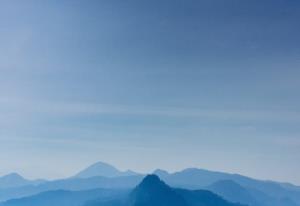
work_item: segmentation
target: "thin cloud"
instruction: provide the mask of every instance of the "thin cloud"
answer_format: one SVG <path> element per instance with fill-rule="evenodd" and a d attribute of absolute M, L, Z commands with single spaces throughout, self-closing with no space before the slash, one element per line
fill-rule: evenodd
<path fill-rule="evenodd" d="M 109 104 L 102 104 L 82 102 L 57 102 L 39 101 L 16 99 L 0 99 L 1 111 L 7 114 L 27 114 L 29 113 L 41 115 L 73 116 L 96 115 L 122 115 L 145 116 L 175 117 L 180 117 L 206 118 L 218 120 L 230 120 L 277 121 L 300 121 L 300 113 L 296 111 L 280 110 L 246 110 L 230 109 L 224 110 L 209 108 L 210 109 L 175 107 L 163 107 L 141 106 Z"/>

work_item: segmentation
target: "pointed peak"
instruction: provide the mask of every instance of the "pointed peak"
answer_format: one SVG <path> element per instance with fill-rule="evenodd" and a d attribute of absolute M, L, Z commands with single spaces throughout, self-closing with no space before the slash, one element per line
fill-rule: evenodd
<path fill-rule="evenodd" d="M 96 176 L 100 176 L 111 177 L 118 176 L 120 172 L 118 169 L 111 165 L 100 161 L 91 165 L 78 173 L 75 177 L 84 178 L 92 177 Z"/>
<path fill-rule="evenodd" d="M 148 175 L 144 178 L 142 182 L 160 182 L 161 181 L 159 177 L 157 175 L 153 174 L 150 174 Z"/>
<path fill-rule="evenodd" d="M 137 187 L 131 192 L 130 196 L 131 202 L 134 202 L 136 206 L 137 205 L 151 206 L 156 205 L 164 205 L 183 206 L 187 205 L 184 199 L 179 195 L 170 187 L 162 181 L 160 179 L 157 175 L 151 174 L 152 175 L 147 175 Z"/>
<path fill-rule="evenodd" d="M 154 188 L 159 188 L 164 187 L 162 188 L 168 187 L 164 182 L 160 180 L 160 179 L 157 175 L 153 174 L 151 174 L 144 177 L 144 178 L 141 183 L 140 183 L 138 187 L 143 188 L 149 188 L 147 189 Z"/>
<path fill-rule="evenodd" d="M 115 168 L 115 167 L 107 163 L 100 161 L 97 162 L 89 166 L 90 167 L 97 167 L 95 166 L 100 167 L 100 166 L 103 167 L 108 167 Z"/>

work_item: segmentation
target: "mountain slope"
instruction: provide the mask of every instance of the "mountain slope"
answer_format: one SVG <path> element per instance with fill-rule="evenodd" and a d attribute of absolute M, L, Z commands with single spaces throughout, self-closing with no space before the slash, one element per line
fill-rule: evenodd
<path fill-rule="evenodd" d="M 236 202 L 246 204 L 250 206 L 256 206 L 260 205 L 257 201 L 250 193 L 246 188 L 244 188 L 238 184 L 231 180 L 220 180 L 207 187 L 207 189 L 219 195 L 232 202 Z"/>
<path fill-rule="evenodd" d="M 134 172 L 129 170 L 125 171 L 121 171 L 111 165 L 108 164 L 103 162 L 98 162 L 81 171 L 77 174 L 74 176 L 77 178 L 86 178 L 98 176 L 109 177 L 130 176 L 132 175 L 136 175 L 138 174 Z"/>
<path fill-rule="evenodd" d="M 210 185 L 221 180 L 231 180 L 238 184 L 244 188 L 256 191 L 252 195 L 255 199 L 259 199 L 255 195 L 259 196 L 265 201 L 263 201 L 265 205 L 273 205 L 275 201 L 277 205 L 282 206 L 286 206 L 287 203 L 282 204 L 280 200 L 290 200 L 294 203 L 300 205 L 300 192 L 296 190 L 287 189 L 280 184 L 275 182 L 258 180 L 244 176 L 236 174 L 231 174 L 222 172 L 218 172 L 200 169 L 194 168 L 191 168 L 170 174 L 162 178 L 166 183 L 173 186 L 186 188 L 193 189 L 198 189 L 205 188 Z"/>
<path fill-rule="evenodd" d="M 232 203 L 211 192 L 206 190 L 191 190 L 177 189 L 176 192 L 182 196 L 185 199 L 189 206 L 241 206 L 241 204 L 236 203 Z"/>

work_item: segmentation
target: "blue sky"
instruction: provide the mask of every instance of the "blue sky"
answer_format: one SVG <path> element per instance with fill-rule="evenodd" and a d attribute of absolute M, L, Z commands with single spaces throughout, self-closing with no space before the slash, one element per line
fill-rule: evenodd
<path fill-rule="evenodd" d="M 130 168 L 142 172 L 148 172 L 158 168 L 174 171 L 187 167 L 197 167 L 243 174 L 258 178 L 300 183 L 299 169 L 300 151 L 300 80 L 300 24 L 300 2 L 292 0 L 206 1 L 184 0 L 142 1 L 133 0 L 125 1 L 116 0 L 90 1 L 9 1 L 3 0 L 0 5 L 0 175 L 15 171 L 31 178 L 56 178 L 65 177 L 96 161 L 105 161 L 124 169 Z"/>

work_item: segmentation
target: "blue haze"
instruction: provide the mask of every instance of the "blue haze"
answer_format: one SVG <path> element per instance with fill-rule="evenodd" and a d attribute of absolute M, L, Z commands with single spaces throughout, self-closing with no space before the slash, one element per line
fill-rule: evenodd
<path fill-rule="evenodd" d="M 262 179 L 272 179 L 300 184 L 299 170 L 300 148 L 300 100 L 299 96 L 300 78 L 300 2 L 295 0 L 227 0 L 159 0 L 146 1 L 142 0 L 40 1 L 2 0 L 0 7 L 0 175 L 15 171 L 31 178 L 47 177 L 51 178 L 66 177 L 98 160 L 118 165 L 122 170 L 131 169 L 142 172 L 148 172 L 158 168 L 174 171 L 191 166 L 229 172 L 239 173 Z"/>

